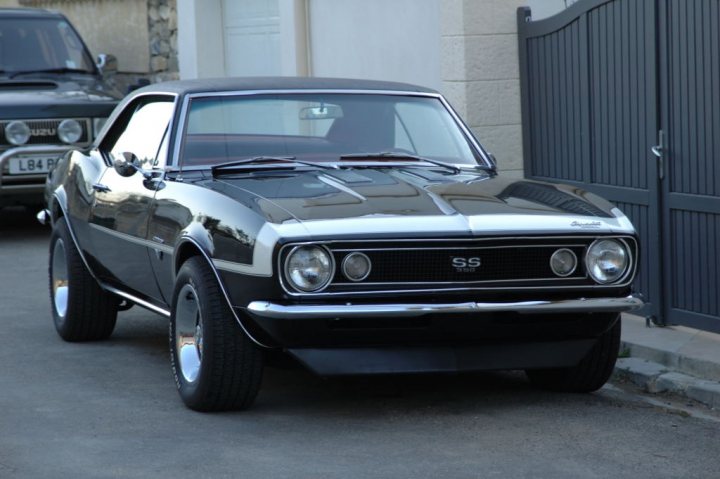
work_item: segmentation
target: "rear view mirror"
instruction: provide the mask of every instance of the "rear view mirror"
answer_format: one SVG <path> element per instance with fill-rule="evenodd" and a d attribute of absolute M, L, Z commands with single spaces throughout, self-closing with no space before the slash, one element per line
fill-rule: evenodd
<path fill-rule="evenodd" d="M 307 107 L 300 110 L 300 119 L 305 120 L 313 120 L 332 119 L 343 118 L 343 113 L 342 109 L 339 105 L 327 104 L 321 104 L 320 106 L 312 107 Z"/>

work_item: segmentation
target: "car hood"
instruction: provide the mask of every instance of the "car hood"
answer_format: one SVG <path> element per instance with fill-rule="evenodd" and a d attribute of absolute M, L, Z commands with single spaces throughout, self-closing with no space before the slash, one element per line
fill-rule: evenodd
<path fill-rule="evenodd" d="M 1 116 L 5 118 L 26 118 L 80 116 L 108 116 L 114 107 L 122 96 L 116 89 L 91 76 L 75 75 L 69 78 L 61 75 L 53 75 L 45 77 L 34 76 L 9 79 L 0 77 L 0 102 L 3 106 Z"/>
<path fill-rule="evenodd" d="M 482 171 L 469 171 L 456 174 L 435 169 L 413 168 L 353 168 L 349 169 L 312 171 L 278 171 L 239 175 L 225 175 L 209 183 L 210 187 L 249 205 L 269 222 L 279 225 L 300 225 L 310 235 L 320 234 L 328 228 L 364 231 L 371 227 L 376 232 L 404 230 L 447 233 L 528 231 L 557 232 L 593 230 L 598 231 L 632 233 L 632 226 L 622 214 L 609 203 L 592 194 L 573 187 L 522 180 L 505 179 Z"/>

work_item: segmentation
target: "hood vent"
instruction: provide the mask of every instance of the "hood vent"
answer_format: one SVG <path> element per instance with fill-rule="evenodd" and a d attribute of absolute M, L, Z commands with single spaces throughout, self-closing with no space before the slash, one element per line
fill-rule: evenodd
<path fill-rule="evenodd" d="M 0 90 L 5 91 L 17 91 L 30 90 L 34 91 L 43 90 L 54 90 L 58 88 L 57 84 L 53 82 L 43 81 L 4 81 L 0 80 Z"/>

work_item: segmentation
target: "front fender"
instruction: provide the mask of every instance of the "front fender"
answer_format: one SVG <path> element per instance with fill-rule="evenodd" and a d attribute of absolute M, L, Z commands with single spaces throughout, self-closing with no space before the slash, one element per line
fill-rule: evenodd
<path fill-rule="evenodd" d="M 179 270 L 182 265 L 189 257 L 198 255 L 203 257 L 213 272 L 228 307 L 238 324 L 252 341 L 261 347 L 268 348 L 273 347 L 264 341 L 256 334 L 257 328 L 254 328 L 248 318 L 238 313 L 237 309 L 233 307 L 233 303 L 226 283 L 212 260 L 212 250 L 213 252 L 212 240 L 205 229 L 200 226 L 200 229 L 196 228 L 189 228 L 188 231 L 184 231 L 178 244 L 174 256 L 174 263 L 175 267 L 174 276 L 176 277 Z"/>

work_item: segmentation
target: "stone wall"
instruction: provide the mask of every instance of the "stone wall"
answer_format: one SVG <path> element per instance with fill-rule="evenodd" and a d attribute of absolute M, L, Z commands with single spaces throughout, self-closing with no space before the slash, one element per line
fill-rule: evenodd
<path fill-rule="evenodd" d="M 178 27 L 176 5 L 176 0 L 148 0 L 148 13 L 149 47 L 150 57 L 149 72 L 152 76 L 152 81 L 161 81 L 178 79 Z"/>

